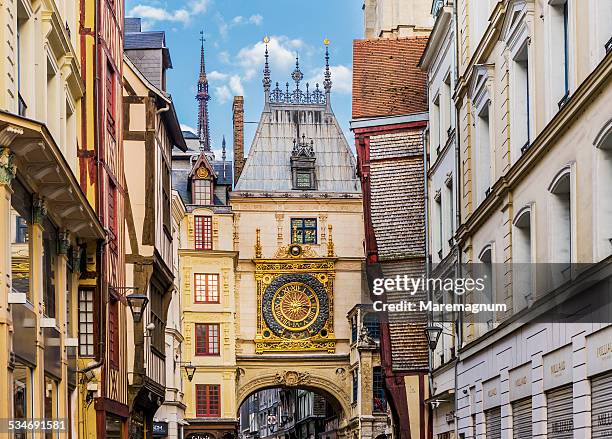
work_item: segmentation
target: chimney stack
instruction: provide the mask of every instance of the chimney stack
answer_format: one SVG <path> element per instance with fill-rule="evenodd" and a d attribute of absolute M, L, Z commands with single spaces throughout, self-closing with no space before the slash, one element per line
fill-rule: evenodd
<path fill-rule="evenodd" d="M 234 173 L 234 184 L 236 184 L 239 178 L 243 168 L 245 160 L 244 155 L 244 100 L 243 96 L 234 96 L 233 104 L 232 108 L 233 112 L 233 151 Z"/>

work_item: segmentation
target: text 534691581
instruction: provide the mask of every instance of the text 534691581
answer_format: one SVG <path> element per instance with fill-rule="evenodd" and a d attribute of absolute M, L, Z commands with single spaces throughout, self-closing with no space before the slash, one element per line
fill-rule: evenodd
<path fill-rule="evenodd" d="M 0 432 L 39 431 L 66 431 L 67 425 L 67 421 L 64 419 L 4 419 L 0 421 Z"/>

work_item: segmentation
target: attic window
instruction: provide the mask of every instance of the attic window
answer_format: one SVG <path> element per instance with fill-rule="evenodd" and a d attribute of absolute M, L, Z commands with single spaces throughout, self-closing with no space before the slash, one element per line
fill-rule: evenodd
<path fill-rule="evenodd" d="M 193 194 L 193 204 L 200 205 L 212 205 L 212 184 L 208 170 L 204 167 L 200 167 L 197 171 L 195 177 L 194 175 L 192 192 Z"/>
<path fill-rule="evenodd" d="M 313 141 L 308 142 L 303 134 L 301 141 L 296 138 L 293 142 L 293 148 L 291 156 L 292 182 L 293 189 L 298 190 L 316 190 L 315 164 L 316 158 L 315 156 Z"/>

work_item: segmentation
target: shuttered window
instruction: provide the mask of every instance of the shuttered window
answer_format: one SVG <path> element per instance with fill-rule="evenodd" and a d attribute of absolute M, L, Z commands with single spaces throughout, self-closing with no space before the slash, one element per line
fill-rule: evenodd
<path fill-rule="evenodd" d="M 592 396 L 592 409 L 591 413 L 592 419 L 592 439 L 608 438 L 612 437 L 612 373 L 607 374 L 599 377 L 593 378 L 591 382 Z"/>
<path fill-rule="evenodd" d="M 549 438 L 560 439 L 573 439 L 573 401 L 572 384 L 555 389 L 547 393 L 547 429 Z"/>
<path fill-rule="evenodd" d="M 512 404 L 513 428 L 513 439 L 517 439 L 532 438 L 532 401 L 531 396 L 514 402 Z"/>
<path fill-rule="evenodd" d="M 486 426 L 486 439 L 501 439 L 501 407 L 497 407 L 492 409 L 485 412 Z"/>

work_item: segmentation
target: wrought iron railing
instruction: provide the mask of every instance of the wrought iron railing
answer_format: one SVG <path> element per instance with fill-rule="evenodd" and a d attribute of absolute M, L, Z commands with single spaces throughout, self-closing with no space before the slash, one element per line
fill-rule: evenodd
<path fill-rule="evenodd" d="M 286 83 L 285 91 L 281 90 L 278 81 L 275 88 L 270 93 L 270 103 L 293 104 L 307 104 L 322 105 L 326 104 L 326 95 L 324 91 L 319 88 L 319 84 L 317 83 L 313 91 L 309 91 L 309 84 L 306 82 L 306 90 L 304 91 L 297 87 L 291 91 L 289 87 L 289 82 Z"/>

